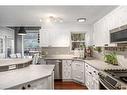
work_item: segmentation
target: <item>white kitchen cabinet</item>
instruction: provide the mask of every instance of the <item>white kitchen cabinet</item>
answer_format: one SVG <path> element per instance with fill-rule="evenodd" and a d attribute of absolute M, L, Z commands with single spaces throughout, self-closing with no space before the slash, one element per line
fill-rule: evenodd
<path fill-rule="evenodd" d="M 94 24 L 93 40 L 94 45 L 99 46 L 105 46 L 103 45 L 108 44 L 110 46 L 116 46 L 116 44 L 112 43 L 110 43 L 110 34 L 109 30 L 111 30 L 115 28 L 118 28 L 119 27 L 127 24 L 127 6 L 120 6 L 105 16 Z"/>
<path fill-rule="evenodd" d="M 33 81 L 29 83 L 27 83 L 27 88 L 28 89 L 48 89 L 49 87 L 48 82 L 48 78 L 43 78 L 45 79 L 41 79 Z M 29 86 L 30 84 L 30 87 L 28 87 Z"/>
<path fill-rule="evenodd" d="M 79 82 L 84 83 L 84 62 L 80 61 L 73 61 L 72 64 L 72 79 L 73 79 Z"/>
<path fill-rule="evenodd" d="M 91 88 L 91 84 L 92 80 L 90 79 L 92 79 L 91 74 L 87 71 L 85 71 L 85 84 L 89 90 Z"/>
<path fill-rule="evenodd" d="M 85 64 L 85 84 L 88 88 L 89 89 L 99 89 L 99 78 L 98 73 L 99 71 L 95 69 L 95 68 L 91 66 L 86 63 Z"/>
<path fill-rule="evenodd" d="M 52 30 L 46 29 L 41 29 L 40 32 L 40 46 L 43 47 L 68 47 L 70 42 L 69 40 L 69 36 L 70 36 L 67 32 L 61 31 L 63 32 L 59 31 Z"/>
<path fill-rule="evenodd" d="M 22 84 L 9 88 L 7 89 L 11 89 L 22 90 L 32 90 L 36 89 L 34 90 L 45 89 L 54 89 L 54 73 L 53 71 L 52 75 L 47 77 L 38 79 L 33 81 Z"/>
<path fill-rule="evenodd" d="M 62 63 L 62 79 L 65 80 L 71 80 L 72 78 L 72 61 L 70 60 L 63 60 Z"/>
<path fill-rule="evenodd" d="M 99 80 L 96 80 L 93 76 L 92 81 L 92 89 L 97 90 L 99 90 Z"/>
<path fill-rule="evenodd" d="M 0 57 L 1 58 L 7 58 L 7 53 L 9 48 L 11 51 L 11 53 L 14 53 L 14 30 L 4 27 L 0 27 L 0 39 L 3 39 L 1 40 L 2 42 L 3 43 L 0 42 L 1 43 L 0 50 L 1 48 L 4 50 L 0 51 L 1 52 Z"/>
<path fill-rule="evenodd" d="M 46 47 L 50 46 L 50 42 L 51 44 L 50 39 L 50 34 L 48 30 L 43 30 L 45 29 L 42 30 L 41 28 L 40 33 L 40 47 Z"/>

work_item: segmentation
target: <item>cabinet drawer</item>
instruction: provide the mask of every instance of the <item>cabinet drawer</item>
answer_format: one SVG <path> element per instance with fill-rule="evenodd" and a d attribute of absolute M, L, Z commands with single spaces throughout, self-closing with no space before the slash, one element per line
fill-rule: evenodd
<path fill-rule="evenodd" d="M 92 75 L 97 81 L 99 78 L 99 74 L 98 76 L 99 71 L 97 69 L 93 68 L 91 68 L 92 70 Z"/>
<path fill-rule="evenodd" d="M 91 66 L 86 63 L 85 66 L 85 70 L 89 72 L 90 71 L 91 73 Z"/>

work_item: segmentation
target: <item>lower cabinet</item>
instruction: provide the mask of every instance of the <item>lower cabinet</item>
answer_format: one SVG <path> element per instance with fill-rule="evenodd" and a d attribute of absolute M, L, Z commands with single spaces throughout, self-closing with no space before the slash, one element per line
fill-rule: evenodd
<path fill-rule="evenodd" d="M 39 79 L 29 82 L 19 85 L 18 85 L 14 87 L 8 88 L 11 89 L 16 89 L 19 90 L 17 89 L 22 90 L 32 90 L 36 89 L 34 90 L 45 89 L 54 89 L 54 72 L 52 75 L 44 78 Z"/>
<path fill-rule="evenodd" d="M 99 89 L 99 78 L 98 73 L 99 71 L 95 69 L 95 68 L 91 66 L 86 63 L 85 64 L 85 84 L 88 88 L 89 89 Z"/>
<path fill-rule="evenodd" d="M 92 78 L 90 73 L 86 71 L 85 72 L 85 85 L 86 85 L 88 89 L 92 88 Z"/>
<path fill-rule="evenodd" d="M 97 80 L 93 77 L 92 79 L 93 83 L 93 89 L 98 90 L 99 90 L 99 80 Z"/>
<path fill-rule="evenodd" d="M 85 66 L 84 68 L 84 62 L 80 61 L 65 60 L 64 60 L 62 62 L 62 79 L 65 80 L 74 80 L 78 82 L 84 83 L 84 70 Z"/>
<path fill-rule="evenodd" d="M 62 79 L 65 80 L 71 80 L 72 78 L 72 61 L 70 60 L 63 60 L 62 63 Z"/>
<path fill-rule="evenodd" d="M 85 66 L 84 68 L 84 62 L 80 61 L 73 61 L 72 64 L 72 79 L 73 79 L 79 82 L 84 83 L 84 70 Z"/>

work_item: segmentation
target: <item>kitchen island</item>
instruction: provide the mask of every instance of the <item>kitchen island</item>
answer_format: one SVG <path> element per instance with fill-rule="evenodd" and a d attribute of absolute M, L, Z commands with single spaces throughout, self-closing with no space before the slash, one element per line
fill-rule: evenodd
<path fill-rule="evenodd" d="M 12 70 L 8 71 L 0 72 L 0 89 L 53 89 L 54 87 L 54 65 L 46 66 L 48 65 L 30 65 L 30 66 L 20 69 Z"/>

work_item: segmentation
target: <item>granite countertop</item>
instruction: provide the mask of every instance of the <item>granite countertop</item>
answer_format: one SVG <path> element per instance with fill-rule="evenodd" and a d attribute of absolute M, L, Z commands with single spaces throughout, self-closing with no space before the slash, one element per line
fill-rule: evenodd
<path fill-rule="evenodd" d="M 96 59 L 92 59 L 94 60 L 84 60 L 84 61 L 95 68 L 99 70 L 112 69 L 126 69 L 126 68 L 119 65 L 115 65 L 109 64 L 103 61 Z"/>
<path fill-rule="evenodd" d="M 64 59 L 63 60 L 65 59 L 70 60 L 74 60 L 86 62 L 88 64 L 99 70 L 110 69 L 123 69 L 121 68 L 126 69 L 127 67 L 123 67 L 119 65 L 115 65 L 109 64 L 101 60 L 91 57 L 90 57 L 86 59 L 82 59 L 74 58 L 74 56 L 72 55 L 53 55 L 55 56 L 51 55 L 53 56 L 48 56 L 43 59 L 62 59 L 60 60 Z"/>
<path fill-rule="evenodd" d="M 14 70 L 4 72 L 0 72 L 0 89 L 5 89 L 13 87 L 24 83 L 32 81 L 38 79 L 50 76 L 52 74 L 54 67 L 54 65 L 47 65 L 49 66 L 45 65 L 31 65 L 25 68 Z"/>
<path fill-rule="evenodd" d="M 0 66 L 6 66 L 15 64 L 19 64 L 26 63 L 32 61 L 32 58 L 18 58 L 16 59 L 0 59 Z"/>

